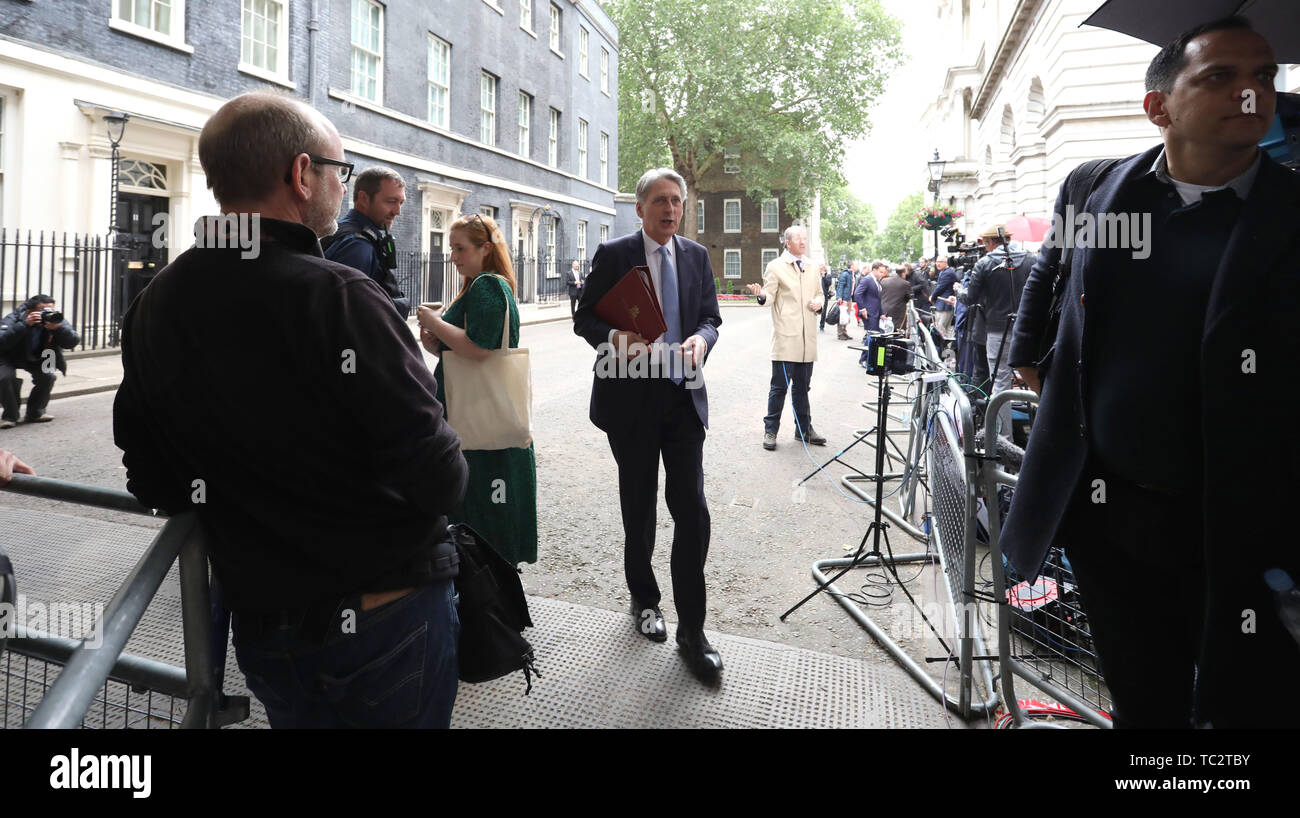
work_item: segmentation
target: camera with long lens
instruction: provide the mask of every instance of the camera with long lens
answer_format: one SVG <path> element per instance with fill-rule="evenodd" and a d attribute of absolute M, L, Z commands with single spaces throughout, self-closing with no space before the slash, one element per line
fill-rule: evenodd
<path fill-rule="evenodd" d="M 45 308 L 41 310 L 40 317 L 42 322 L 56 324 L 61 323 L 64 319 L 63 313 L 59 310 L 52 308 Z"/>
<path fill-rule="evenodd" d="M 940 234 L 949 242 L 946 249 L 950 257 L 950 262 L 954 267 L 971 268 L 986 252 L 984 246 L 978 241 L 966 242 L 966 236 L 954 225 L 950 225 L 940 230 Z"/>
<path fill-rule="evenodd" d="M 916 371 L 914 341 L 908 338 L 902 332 L 886 333 L 867 332 L 866 337 L 867 350 L 866 369 L 867 373 L 872 375 L 905 374 Z"/>

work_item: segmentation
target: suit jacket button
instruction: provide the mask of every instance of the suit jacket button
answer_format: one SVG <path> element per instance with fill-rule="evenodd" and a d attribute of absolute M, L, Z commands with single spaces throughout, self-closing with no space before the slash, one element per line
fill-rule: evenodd
<path fill-rule="evenodd" d="M 1086 436 L 1086 424 L 1079 424 L 1079 433 L 1081 437 Z"/>

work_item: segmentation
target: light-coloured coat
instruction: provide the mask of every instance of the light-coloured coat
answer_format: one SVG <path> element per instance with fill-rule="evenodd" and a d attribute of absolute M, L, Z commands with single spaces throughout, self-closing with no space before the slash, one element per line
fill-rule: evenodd
<path fill-rule="evenodd" d="M 813 362 L 817 360 L 819 314 L 807 308 L 809 303 L 815 301 L 819 309 L 825 305 L 817 267 L 805 260 L 802 274 L 787 253 L 769 263 L 764 274 L 762 293 L 766 299 L 765 304 L 771 308 L 773 322 L 772 361 Z"/>

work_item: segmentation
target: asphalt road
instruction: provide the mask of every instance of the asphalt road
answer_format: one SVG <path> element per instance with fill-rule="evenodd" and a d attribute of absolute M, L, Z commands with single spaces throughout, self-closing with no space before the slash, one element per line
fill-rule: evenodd
<path fill-rule="evenodd" d="M 770 318 L 763 307 L 726 307 L 718 343 L 705 370 L 709 389 L 711 424 L 704 450 L 705 489 L 712 518 L 712 539 L 706 574 L 709 591 L 708 629 L 837 654 L 890 661 L 887 656 L 837 604 L 823 593 L 783 623 L 777 617 L 815 587 L 808 571 L 815 560 L 847 555 L 856 547 L 870 521 L 871 509 L 838 485 L 846 469 L 836 464 L 800 488 L 793 484 L 853 439 L 853 431 L 870 426 L 874 417 L 861 403 L 875 400 L 875 383 L 857 365 L 857 356 L 829 330 L 820 335 L 820 358 L 812 379 L 810 396 L 814 425 L 831 445 L 807 449 L 795 440 L 788 403 L 775 453 L 760 448 L 770 369 Z M 539 563 L 523 567 L 527 593 L 620 611 L 630 603 L 622 572 L 622 534 L 614 463 L 604 436 L 587 419 L 594 351 L 563 322 L 523 327 L 522 344 L 532 349 L 539 495 Z M 124 469 L 112 439 L 112 393 L 54 400 L 50 408 L 57 421 L 0 432 L 0 446 L 15 451 L 43 476 L 124 489 Z M 664 614 L 674 622 L 669 569 L 671 521 L 660 492 L 659 544 L 654 561 L 665 595 Z M 150 526 L 149 519 L 62 505 L 61 512 Z M 891 603 L 874 610 L 884 621 L 904 617 L 906 604 L 902 593 L 894 587 Z M 908 584 L 915 596 L 932 595 L 936 572 L 926 569 Z M 875 460 L 867 447 L 857 446 L 844 459 L 867 472 Z M 924 549 L 894 528 L 890 537 L 894 552 Z M 40 508 L 45 501 L 0 493 L 0 504 Z M 928 650 L 918 635 L 903 642 L 918 659 Z M 858 569 L 841 587 L 857 589 L 867 572 Z"/>

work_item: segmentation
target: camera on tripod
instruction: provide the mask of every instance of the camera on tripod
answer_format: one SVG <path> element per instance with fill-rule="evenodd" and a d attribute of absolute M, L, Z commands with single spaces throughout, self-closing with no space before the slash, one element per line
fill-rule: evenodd
<path fill-rule="evenodd" d="M 946 248 L 947 252 L 951 257 L 950 262 L 954 267 L 971 268 L 986 252 L 982 244 L 978 241 L 966 242 L 966 236 L 954 225 L 949 225 L 939 231 L 949 243 Z"/>
<path fill-rule="evenodd" d="M 906 337 L 901 332 L 887 333 L 866 332 L 867 349 L 866 370 L 869 375 L 886 376 L 890 374 L 905 374 L 917 371 L 915 363 L 914 341 Z"/>

